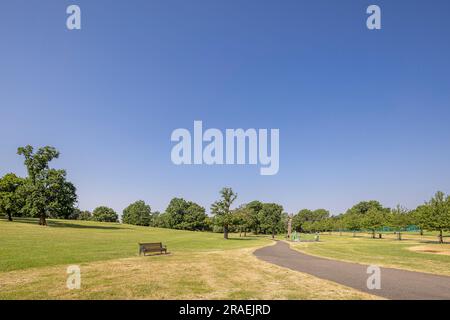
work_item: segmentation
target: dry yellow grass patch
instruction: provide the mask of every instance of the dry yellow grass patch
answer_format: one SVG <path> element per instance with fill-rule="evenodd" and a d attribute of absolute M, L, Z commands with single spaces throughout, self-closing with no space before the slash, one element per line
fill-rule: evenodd
<path fill-rule="evenodd" d="M 440 244 L 442 245 L 431 245 L 413 246 L 408 249 L 417 252 L 425 253 L 442 255 L 446 255 L 450 256 L 450 245 L 446 245 Z"/>
<path fill-rule="evenodd" d="M 66 266 L 49 267 L 0 273 L 0 299 L 379 299 L 377 297 L 331 282 L 308 275 L 283 268 L 261 261 L 252 255 L 253 249 L 240 249 L 236 250 L 192 253 L 178 253 L 164 256 L 142 257 L 130 258 L 81 264 L 81 290 L 67 290 L 66 285 Z"/>

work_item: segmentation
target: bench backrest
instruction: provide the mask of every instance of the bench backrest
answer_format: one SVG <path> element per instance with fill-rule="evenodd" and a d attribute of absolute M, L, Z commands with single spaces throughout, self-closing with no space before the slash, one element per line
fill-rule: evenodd
<path fill-rule="evenodd" d="M 160 242 L 158 243 L 139 243 L 139 244 L 141 248 L 150 249 L 158 249 L 162 248 L 162 243 Z"/>

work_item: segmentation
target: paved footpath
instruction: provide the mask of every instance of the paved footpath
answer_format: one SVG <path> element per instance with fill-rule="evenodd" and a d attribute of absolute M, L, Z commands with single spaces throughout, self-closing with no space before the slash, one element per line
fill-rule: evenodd
<path fill-rule="evenodd" d="M 371 274 L 367 273 L 368 265 L 357 264 L 317 257 L 305 254 L 292 249 L 288 244 L 282 241 L 278 241 L 275 245 L 262 248 L 255 251 L 255 256 L 264 261 L 331 281 L 371 294 L 390 299 L 400 300 L 407 299 L 450 299 L 450 277 L 403 270 L 390 268 L 381 268 L 381 289 L 368 290 L 367 285 L 367 280 Z"/>

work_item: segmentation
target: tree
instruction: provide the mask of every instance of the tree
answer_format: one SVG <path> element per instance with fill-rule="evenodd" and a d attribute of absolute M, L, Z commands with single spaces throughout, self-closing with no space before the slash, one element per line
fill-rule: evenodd
<path fill-rule="evenodd" d="M 371 222 L 375 223 L 377 216 L 373 216 L 373 213 L 378 211 L 386 214 L 390 212 L 390 208 L 384 208 L 378 201 L 372 200 L 370 201 L 364 201 L 360 202 L 352 207 L 353 208 L 348 209 L 346 213 L 342 215 L 342 225 L 344 225 L 346 229 L 353 231 L 353 236 L 355 236 L 355 232 L 367 226 L 371 227 L 372 226 Z M 365 219 L 365 215 L 369 212 L 372 212 L 372 216 Z M 374 218 L 373 221 L 369 218 Z"/>
<path fill-rule="evenodd" d="M 193 202 L 184 200 L 183 198 L 173 198 L 166 209 L 165 217 L 168 229 L 169 228 L 187 230 L 205 230 L 207 227 L 207 221 L 206 223 L 207 216 L 204 208 L 197 204 Z"/>
<path fill-rule="evenodd" d="M 81 210 L 77 208 L 73 208 L 72 212 L 68 217 L 67 219 L 72 220 L 79 220 L 80 214 L 81 214 Z"/>
<path fill-rule="evenodd" d="M 116 212 L 111 208 L 105 206 L 101 206 L 94 209 L 92 216 L 92 220 L 102 222 L 118 222 L 118 216 Z"/>
<path fill-rule="evenodd" d="M 375 234 L 376 230 L 381 228 L 389 223 L 388 213 L 386 211 L 375 209 L 377 208 L 372 208 L 364 214 L 362 218 L 362 226 L 367 229 L 371 231 L 372 231 L 372 238 L 375 238 Z"/>
<path fill-rule="evenodd" d="M 263 204 L 260 201 L 256 200 L 247 204 L 246 207 L 248 210 L 248 217 L 249 221 L 248 228 L 252 230 L 253 230 L 254 234 L 258 234 L 260 231 L 261 226 L 261 222 L 259 220 L 259 213 L 262 209 Z"/>
<path fill-rule="evenodd" d="M 189 201 L 187 203 L 187 207 L 184 216 L 184 220 L 182 225 L 182 229 L 187 230 L 191 230 L 195 231 L 206 230 L 208 227 L 208 218 L 206 214 L 205 208 L 201 206 L 196 203 Z"/>
<path fill-rule="evenodd" d="M 445 196 L 444 192 L 438 191 L 432 199 L 424 205 L 421 206 L 416 209 L 417 213 L 420 223 L 425 229 L 435 231 L 439 231 L 439 242 L 443 244 L 443 231 L 450 230 L 450 196 Z"/>
<path fill-rule="evenodd" d="M 223 188 L 220 192 L 221 196 L 221 200 L 214 202 L 211 207 L 211 213 L 215 216 L 214 223 L 222 227 L 224 235 L 224 239 L 228 239 L 229 226 L 233 223 L 232 216 L 231 206 L 236 199 L 237 198 L 237 194 L 233 192 L 232 188 Z"/>
<path fill-rule="evenodd" d="M 185 211 L 187 207 L 187 203 L 184 199 L 180 198 L 172 198 L 168 206 L 165 211 L 166 217 L 168 223 L 168 227 L 170 228 L 177 229 L 181 229 L 181 228 L 184 218 Z"/>
<path fill-rule="evenodd" d="M 307 222 L 313 222 L 320 221 L 329 217 L 330 216 L 329 211 L 328 211 L 324 209 L 317 209 L 313 211 L 308 209 L 301 209 L 293 218 L 292 225 L 294 230 L 299 231 L 308 231 L 302 226 Z M 309 224 L 308 226 L 309 230 L 311 227 Z"/>
<path fill-rule="evenodd" d="M 273 203 L 264 203 L 261 211 L 260 212 L 262 222 L 263 226 L 270 230 L 272 234 L 272 238 L 276 237 L 275 236 L 276 229 L 278 225 L 281 220 L 283 211 L 283 207 L 280 205 Z"/>
<path fill-rule="evenodd" d="M 313 220 L 314 221 L 320 221 L 326 219 L 330 217 L 330 214 L 328 210 L 324 209 L 317 209 L 312 212 Z"/>
<path fill-rule="evenodd" d="M 158 212 L 152 212 L 151 219 L 151 225 L 152 227 L 163 228 L 168 228 L 170 227 L 168 222 L 167 213 L 161 213 L 157 211 Z"/>
<path fill-rule="evenodd" d="M 21 210 L 23 206 L 23 202 L 17 191 L 24 182 L 24 179 L 19 177 L 12 173 L 4 175 L 0 180 L 0 212 L 6 214 L 8 221 L 13 221 L 12 217 L 20 215 Z"/>
<path fill-rule="evenodd" d="M 389 208 L 384 208 L 379 202 L 375 200 L 370 200 L 372 201 L 362 201 L 355 205 L 347 211 L 347 213 L 364 214 L 365 214 L 371 210 L 388 211 L 389 211 Z"/>
<path fill-rule="evenodd" d="M 242 230 L 244 233 L 244 238 L 247 234 L 247 230 L 252 227 L 253 221 L 253 215 L 254 211 L 246 205 L 242 205 L 234 211 L 233 216 L 233 225 L 234 225 L 238 226 L 240 235 L 241 237 Z"/>
<path fill-rule="evenodd" d="M 299 232 L 304 231 L 306 230 L 303 227 L 303 226 L 306 221 L 310 221 L 312 216 L 312 211 L 308 209 L 301 209 L 297 214 L 293 216 L 292 221 L 292 229 Z"/>
<path fill-rule="evenodd" d="M 48 146 L 39 149 L 33 154 L 33 146 L 27 146 L 18 148 L 18 154 L 23 155 L 25 159 L 24 163 L 27 168 L 28 173 L 28 177 L 18 192 L 20 193 L 26 203 L 22 209 L 27 214 L 34 217 L 39 217 L 39 225 L 47 225 L 46 221 L 46 217 L 67 218 L 73 213 L 74 205 L 77 202 L 76 189 L 73 184 L 66 180 L 66 172 L 63 170 L 49 169 L 49 162 L 59 157 L 59 153 L 55 148 Z"/>
<path fill-rule="evenodd" d="M 150 222 L 151 209 L 149 205 L 146 205 L 144 201 L 140 200 L 133 203 L 123 210 L 122 218 L 122 222 L 126 224 L 136 225 L 143 226 L 149 226 Z"/>
<path fill-rule="evenodd" d="M 346 229 L 347 229 L 353 232 L 353 236 L 355 237 L 355 233 L 362 228 L 362 215 L 354 212 L 348 212 L 342 216 L 342 222 Z"/>
<path fill-rule="evenodd" d="M 405 208 L 397 204 L 396 208 L 392 209 L 391 212 L 391 225 L 396 229 L 397 235 L 397 240 L 402 240 L 401 234 L 402 230 L 406 228 L 412 223 L 412 219 L 411 212 L 409 211 Z"/>
<path fill-rule="evenodd" d="M 302 225 L 302 231 L 308 233 L 315 232 L 316 230 L 315 222 L 313 221 L 305 221 Z"/>
<path fill-rule="evenodd" d="M 79 220 L 91 220 L 92 218 L 92 213 L 90 211 L 86 210 L 82 211 L 81 211 L 78 217 Z"/>
<path fill-rule="evenodd" d="M 74 185 L 66 180 L 66 172 L 63 170 L 48 169 L 46 179 L 42 182 L 46 189 L 47 211 L 47 216 L 51 218 L 68 219 L 73 214 L 74 206 L 77 200 L 76 189 Z"/>

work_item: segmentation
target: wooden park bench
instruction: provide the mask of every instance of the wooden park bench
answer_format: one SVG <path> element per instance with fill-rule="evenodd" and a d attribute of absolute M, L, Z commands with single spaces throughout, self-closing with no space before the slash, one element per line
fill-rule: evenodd
<path fill-rule="evenodd" d="M 139 243 L 139 255 L 144 254 L 145 257 L 146 253 L 158 253 L 162 254 L 164 252 L 166 255 L 167 253 L 167 247 L 160 242 L 156 243 Z"/>

